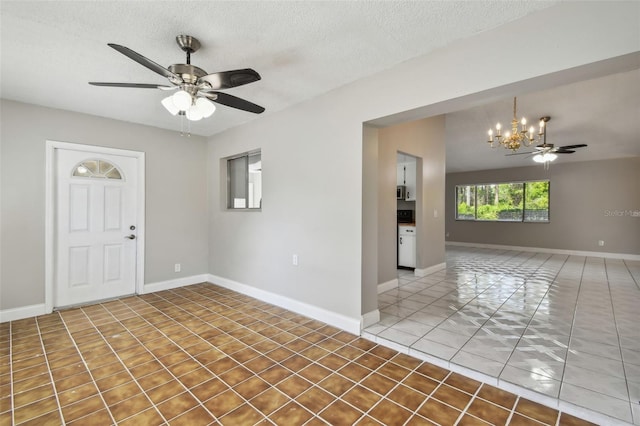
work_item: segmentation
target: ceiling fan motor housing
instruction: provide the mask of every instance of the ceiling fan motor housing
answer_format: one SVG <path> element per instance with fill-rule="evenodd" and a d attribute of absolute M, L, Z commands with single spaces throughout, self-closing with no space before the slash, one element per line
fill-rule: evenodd
<path fill-rule="evenodd" d="M 169 70 L 175 74 L 179 75 L 185 83 L 192 84 L 196 84 L 197 80 L 201 77 L 207 75 L 206 71 L 198 67 L 188 64 L 173 64 L 168 67 Z"/>

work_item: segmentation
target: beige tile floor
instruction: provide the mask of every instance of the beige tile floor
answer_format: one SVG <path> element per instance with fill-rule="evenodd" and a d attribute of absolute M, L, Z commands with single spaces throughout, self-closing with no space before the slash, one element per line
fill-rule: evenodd
<path fill-rule="evenodd" d="M 406 271 L 400 271 L 398 288 L 379 295 L 380 322 L 364 330 L 362 336 L 450 369 L 461 371 L 499 387 L 519 392 L 561 409 L 574 409 L 592 419 L 640 425 L 640 261 L 448 246 L 446 270 L 419 278 Z"/>
<path fill-rule="evenodd" d="M 200 284 L 183 288 L 127 298 L 23 320 L 0 324 L 0 425 L 204 425 L 213 424 L 236 425 L 313 425 L 320 424 L 343 425 L 456 425 L 589 425 L 580 419 L 377 344 L 322 323 L 211 284 Z"/>

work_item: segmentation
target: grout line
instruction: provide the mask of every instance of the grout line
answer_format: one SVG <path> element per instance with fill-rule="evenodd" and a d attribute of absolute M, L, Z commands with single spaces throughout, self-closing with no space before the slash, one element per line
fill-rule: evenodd
<path fill-rule="evenodd" d="M 618 340 L 618 347 L 620 351 L 620 357 L 627 391 L 627 397 L 629 404 L 629 414 L 630 412 L 632 423 L 634 419 L 633 412 L 633 408 L 631 398 L 631 389 L 625 366 L 624 360 L 624 356 L 622 350 L 622 342 L 618 326 L 615 307 L 611 287 L 611 283 L 609 279 L 609 272 L 607 266 L 607 262 L 605 258 L 603 261 L 605 274 L 607 283 L 607 287 L 609 294 L 611 306 L 616 333 Z"/>
<path fill-rule="evenodd" d="M 11 424 L 15 426 L 15 399 L 13 377 L 13 322 L 9 322 L 9 378 L 10 388 L 9 388 L 11 400 Z"/>
<path fill-rule="evenodd" d="M 61 420 L 64 421 L 64 416 L 62 411 L 62 407 L 60 403 L 59 397 L 59 393 L 57 389 L 56 382 L 53 376 L 51 366 L 49 360 L 49 356 L 42 338 L 42 334 L 38 320 L 38 317 L 35 318 L 35 323 L 43 352 L 45 359 L 50 380 L 53 388 L 56 401 L 58 408 L 59 415 Z M 113 421 L 114 420 L 110 413 L 109 413 Z M 62 320 L 58 314 L 54 314 L 57 315 Z M 75 348 L 75 341 L 74 346 Z"/>

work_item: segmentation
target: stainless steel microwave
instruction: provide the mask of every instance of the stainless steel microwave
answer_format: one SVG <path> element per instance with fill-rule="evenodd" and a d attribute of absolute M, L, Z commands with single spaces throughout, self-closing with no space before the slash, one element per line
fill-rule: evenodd
<path fill-rule="evenodd" d="M 402 185 L 398 185 L 397 188 L 397 200 L 405 200 L 406 196 L 406 186 Z"/>

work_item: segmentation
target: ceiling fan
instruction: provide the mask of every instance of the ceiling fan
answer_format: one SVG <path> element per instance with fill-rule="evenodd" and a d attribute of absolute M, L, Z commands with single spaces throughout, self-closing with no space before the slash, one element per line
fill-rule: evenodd
<path fill-rule="evenodd" d="M 167 79 L 172 85 L 133 83 L 88 82 L 95 86 L 173 90 L 179 90 L 174 94 L 162 100 L 163 106 L 174 115 L 184 115 L 190 120 L 195 121 L 208 117 L 214 112 L 215 107 L 210 101 L 230 107 L 258 114 L 264 112 L 265 108 L 245 100 L 217 90 L 233 88 L 257 81 L 261 79 L 260 75 L 251 68 L 218 72 L 209 74 L 204 70 L 191 64 L 190 56 L 201 47 L 200 42 L 194 37 L 187 35 L 177 35 L 176 41 L 178 45 L 186 54 L 186 64 L 174 64 L 166 68 L 128 48 L 117 44 L 107 43 L 110 47 Z"/>
<path fill-rule="evenodd" d="M 533 160 L 536 162 L 548 164 L 549 162 L 553 161 L 557 158 L 557 154 L 571 154 L 576 152 L 575 149 L 589 146 L 585 144 L 578 144 L 555 147 L 554 144 L 546 143 L 547 129 L 546 123 L 551 120 L 549 116 L 545 116 L 540 118 L 542 128 L 544 129 L 543 134 L 543 143 L 536 146 L 534 151 L 525 152 L 521 152 L 506 154 L 506 156 L 523 155 L 533 156 Z"/>

